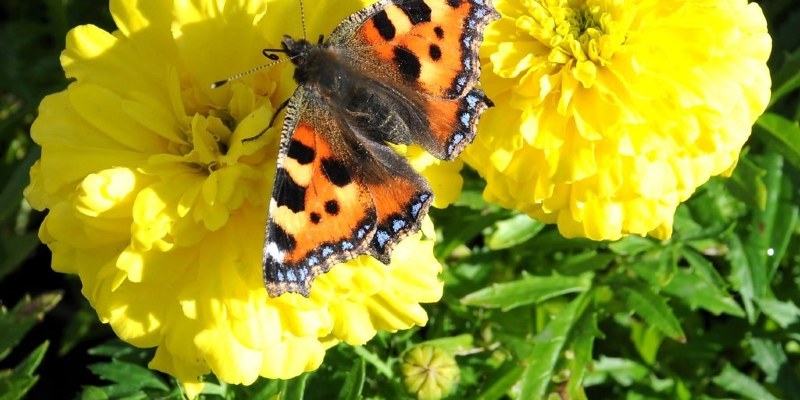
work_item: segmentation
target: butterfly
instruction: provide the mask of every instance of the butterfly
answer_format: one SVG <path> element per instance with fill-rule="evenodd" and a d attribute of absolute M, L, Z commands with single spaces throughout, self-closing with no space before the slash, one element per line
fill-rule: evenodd
<path fill-rule="evenodd" d="M 381 0 L 341 21 L 325 42 L 321 36 L 317 43 L 284 35 L 279 52 L 287 54 L 295 68 L 293 76 L 298 86 L 286 105 L 275 178 L 269 209 L 262 263 L 265 286 L 271 298 L 290 291 L 308 297 L 313 280 L 336 264 L 366 253 L 388 265 L 394 246 L 403 238 L 417 231 L 433 200 L 433 194 L 427 181 L 387 144 L 417 144 L 439 159 L 452 160 L 474 139 L 480 113 L 494 104 L 476 86 L 480 72 L 478 53 L 485 25 L 499 16 L 489 0 Z"/>

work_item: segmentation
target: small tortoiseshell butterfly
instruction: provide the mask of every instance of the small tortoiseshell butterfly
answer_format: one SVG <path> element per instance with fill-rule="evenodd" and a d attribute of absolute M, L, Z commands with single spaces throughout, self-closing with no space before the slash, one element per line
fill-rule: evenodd
<path fill-rule="evenodd" d="M 263 252 L 263 274 L 268 293 L 273 298 L 290 291 L 308 296 L 313 279 L 336 264 L 366 253 L 388 264 L 393 247 L 403 238 L 417 231 L 432 201 L 432 192 L 426 180 L 386 143 L 417 144 L 439 159 L 452 160 L 474 139 L 478 117 L 492 103 L 476 86 L 480 71 L 478 52 L 484 26 L 499 16 L 488 0 L 382 0 L 348 17 L 339 24 L 327 41 L 314 44 L 304 39 L 283 38 L 281 52 L 286 53 L 295 66 L 294 78 L 299 85 L 287 104 Z"/>

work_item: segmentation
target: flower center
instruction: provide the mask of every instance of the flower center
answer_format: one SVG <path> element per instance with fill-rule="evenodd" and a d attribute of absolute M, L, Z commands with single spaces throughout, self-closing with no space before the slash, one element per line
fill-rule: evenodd
<path fill-rule="evenodd" d="M 569 69 L 576 68 L 575 75 L 587 88 L 593 83 L 597 68 L 605 66 L 610 60 L 615 52 L 625 42 L 625 34 L 615 20 L 615 16 L 623 11 L 619 6 L 620 1 L 584 0 L 562 0 L 558 1 L 538 0 L 523 3 L 528 7 L 529 15 L 525 15 L 517 19 L 517 26 L 529 34 L 536 40 L 549 48 L 548 61 Z"/>

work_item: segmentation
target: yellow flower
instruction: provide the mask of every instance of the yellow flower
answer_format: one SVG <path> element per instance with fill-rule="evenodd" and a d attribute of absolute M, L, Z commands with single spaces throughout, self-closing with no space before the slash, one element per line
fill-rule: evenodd
<path fill-rule="evenodd" d="M 39 235 L 52 251 L 55 271 L 80 275 L 84 293 L 102 321 L 109 324 L 120 338 L 136 346 L 158 348 L 150 366 L 178 377 L 192 398 L 202 389 L 202 376 L 211 372 L 224 382 L 251 384 L 257 377 L 288 378 L 318 368 L 327 348 L 339 342 L 362 345 L 380 331 L 395 331 L 425 324 L 428 316 L 419 303 L 438 301 L 442 294 L 441 267 L 433 255 L 433 227 L 427 219 L 421 231 L 396 246 L 390 266 L 365 256 L 340 265 L 316 279 L 309 299 L 293 293 L 269 299 L 261 277 L 261 251 L 280 134 L 280 121 L 257 140 L 242 143 L 266 127 L 278 104 L 290 96 L 294 88 L 291 63 L 282 63 L 212 91 L 210 83 L 265 62 L 260 49 L 275 47 L 283 34 L 302 35 L 298 0 L 250 1 L 246 2 L 210 0 L 141 2 L 130 0 L 115 0 L 110 7 L 119 30 L 110 34 L 94 26 L 78 26 L 69 33 L 61 61 L 67 76 L 75 79 L 65 91 L 46 97 L 31 131 L 43 154 L 32 170 L 26 197 L 36 209 L 50 209 Z M 431 182 L 441 207 L 460 192 L 459 164 L 440 162 L 414 148 L 400 148 Z M 364 6 L 366 1 L 323 1 L 305 9 L 309 38 L 329 33 L 340 20 Z"/>
<path fill-rule="evenodd" d="M 488 27 L 482 52 L 484 89 L 497 106 L 484 115 L 476 142 L 466 151 L 465 160 L 487 180 L 485 199 L 519 210 L 548 223 L 556 223 L 563 236 L 613 240 L 629 233 L 669 238 L 675 208 L 712 176 L 730 173 L 757 117 L 765 110 L 770 94 L 770 78 L 766 63 L 772 46 L 760 6 L 743 0 L 651 0 L 647 1 L 597 0 L 495 0 L 501 19 Z"/>

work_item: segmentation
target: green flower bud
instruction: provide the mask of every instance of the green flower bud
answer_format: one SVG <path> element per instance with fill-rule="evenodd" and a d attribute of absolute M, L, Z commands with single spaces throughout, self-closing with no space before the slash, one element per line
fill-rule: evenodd
<path fill-rule="evenodd" d="M 446 397 L 454 388 L 460 377 L 460 371 L 454 357 L 437 346 L 421 345 L 412 348 L 405 353 L 401 367 L 404 383 L 408 391 L 416 395 L 419 400 L 436 400 Z"/>

